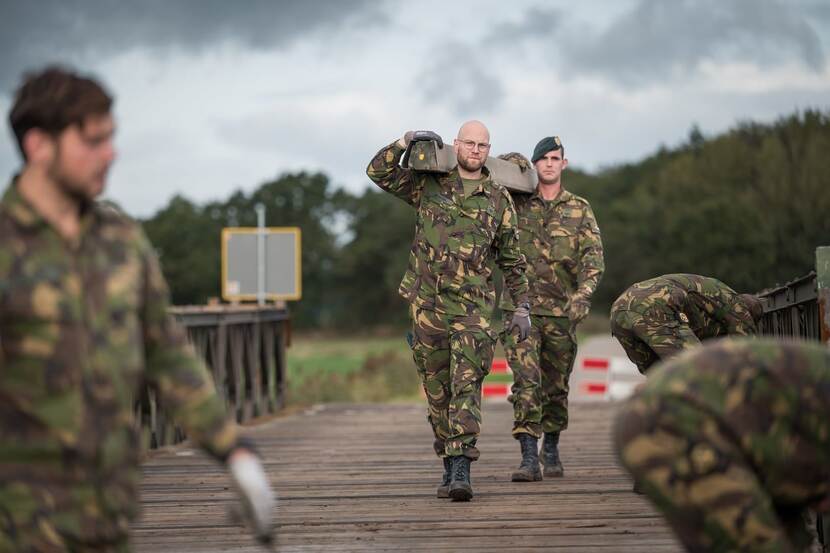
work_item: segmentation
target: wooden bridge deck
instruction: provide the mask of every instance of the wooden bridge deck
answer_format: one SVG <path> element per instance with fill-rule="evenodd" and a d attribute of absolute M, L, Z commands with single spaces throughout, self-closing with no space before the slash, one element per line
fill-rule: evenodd
<path fill-rule="evenodd" d="M 431 451 L 431 437 L 423 404 L 366 405 L 334 405 L 276 419 L 248 430 L 259 441 L 269 475 L 280 497 L 276 551 L 504 551 L 525 550 L 607 552 L 674 552 L 683 551 L 662 521 L 645 499 L 632 493 L 630 482 L 615 463 L 608 436 L 614 407 L 606 403 L 572 403 L 570 428 L 562 436 L 561 448 L 566 477 L 535 483 L 511 483 L 508 476 L 519 460 L 518 444 L 510 435 L 512 415 L 508 403 L 485 401 L 483 433 L 480 441 L 481 459 L 472 465 L 475 497 L 471 503 L 454 503 L 434 497 L 443 466 Z M 144 467 L 142 514 L 132 533 L 136 552 L 263 551 L 243 529 L 229 523 L 225 514 L 233 496 L 223 470 L 200 453 L 182 447 L 154 454 Z"/>

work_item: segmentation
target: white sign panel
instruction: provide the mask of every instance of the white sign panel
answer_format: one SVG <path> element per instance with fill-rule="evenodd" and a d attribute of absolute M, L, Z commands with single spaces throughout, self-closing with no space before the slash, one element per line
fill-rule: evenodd
<path fill-rule="evenodd" d="M 296 227 L 269 227 L 261 229 L 264 242 L 264 297 L 270 300 L 299 300 L 301 296 L 301 236 L 300 229 Z M 226 301 L 241 300 L 257 300 L 259 282 L 258 249 L 259 229 L 254 227 L 223 228 L 222 235 L 222 296 Z"/>

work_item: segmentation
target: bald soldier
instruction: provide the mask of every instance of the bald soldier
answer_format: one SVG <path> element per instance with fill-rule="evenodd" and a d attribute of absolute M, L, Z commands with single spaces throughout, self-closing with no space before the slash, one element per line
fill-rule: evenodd
<path fill-rule="evenodd" d="M 663 515 L 688 551 L 710 553 L 740 551 L 767 552 L 807 552 L 813 539 L 805 523 L 808 507 L 823 513 L 830 509 L 830 349 L 814 342 L 778 342 L 766 339 L 725 339 L 691 350 L 653 367 L 645 384 L 624 404 L 615 421 L 613 439 L 620 462 Z"/>
<path fill-rule="evenodd" d="M 534 193 L 514 195 L 519 221 L 520 246 L 528 264 L 532 325 L 528 340 L 518 344 L 510 332 L 503 332 L 502 340 L 514 379 L 511 398 L 514 409 L 513 436 L 519 441 L 522 457 L 519 467 L 511 475 L 512 481 L 538 481 L 545 477 L 562 477 L 564 472 L 558 449 L 560 433 L 567 428 L 569 381 L 577 349 L 575 328 L 588 314 L 592 297 L 604 270 L 603 250 L 599 228 L 589 202 L 563 187 L 562 175 L 568 164 L 563 144 L 558 135 L 541 139 L 534 149 L 532 160 L 539 180 Z M 510 319 L 515 308 L 509 297 L 503 297 L 500 306 Z M 527 159 L 516 153 L 499 156 L 529 168 Z M 540 470 L 537 443 L 543 435 L 542 460 L 544 471 Z"/>
<path fill-rule="evenodd" d="M 223 401 L 216 394 L 207 369 L 187 344 L 184 332 L 167 313 L 168 293 L 156 255 L 140 227 L 112 205 L 95 199 L 104 190 L 109 169 L 115 158 L 112 99 L 98 82 L 62 68 L 52 67 L 27 76 L 16 94 L 8 117 L 23 158 L 23 170 L 12 179 L 0 202 L 0 552 L 91 552 L 128 551 L 129 522 L 135 518 L 138 509 L 139 437 L 133 418 L 134 402 L 145 381 L 157 390 L 163 404 L 197 444 L 229 468 L 260 540 L 267 541 L 271 534 L 274 498 L 252 444 L 239 436 L 236 425 L 227 418 Z"/>
<path fill-rule="evenodd" d="M 722 282 L 714 278 L 690 274 L 668 274 L 634 284 L 616 299 L 611 308 L 611 331 L 623 347 L 631 361 L 637 365 L 639 371 L 644 375 L 658 360 L 700 344 L 701 340 L 723 336 L 750 336 L 758 333 L 757 325 L 763 314 L 763 305 L 756 296 L 749 294 L 739 294 Z"/>
<path fill-rule="evenodd" d="M 510 196 L 504 188 L 493 182 L 484 164 L 490 149 L 489 132 L 481 122 L 471 120 L 461 127 L 453 144 L 458 166 L 445 175 L 414 172 L 398 164 L 410 141 L 431 140 L 446 148 L 438 134 L 427 131 L 408 132 L 400 139 L 380 150 L 368 165 L 367 174 L 380 188 L 410 204 L 417 212 L 416 227 L 407 270 L 398 291 L 409 302 L 412 322 L 411 347 L 428 403 L 428 419 L 434 432 L 434 451 L 444 462 L 444 477 L 436 492 L 439 497 L 462 501 L 471 500 L 470 464 L 480 456 L 476 445 L 481 423 L 481 384 L 490 369 L 496 336 L 489 320 L 496 301 L 491 265 L 494 260 L 504 273 L 507 292 L 518 307 L 510 325 L 521 341 L 528 335 L 530 324 L 525 260 L 519 251 L 516 212 Z"/>

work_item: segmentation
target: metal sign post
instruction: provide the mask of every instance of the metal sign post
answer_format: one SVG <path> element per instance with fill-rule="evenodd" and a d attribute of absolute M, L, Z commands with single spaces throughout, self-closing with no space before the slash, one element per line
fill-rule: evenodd
<path fill-rule="evenodd" d="M 264 306 L 265 302 L 266 261 L 265 254 L 265 206 L 260 202 L 255 205 L 257 216 L 257 301 L 259 306 Z"/>

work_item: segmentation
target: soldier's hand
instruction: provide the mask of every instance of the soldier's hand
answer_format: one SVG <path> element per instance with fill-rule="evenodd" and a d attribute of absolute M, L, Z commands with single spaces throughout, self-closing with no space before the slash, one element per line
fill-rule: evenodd
<path fill-rule="evenodd" d="M 519 166 L 521 172 L 523 173 L 531 168 L 531 163 L 526 157 L 521 154 L 517 152 L 509 152 L 511 153 L 502 154 L 498 156 L 498 158 L 507 161 L 509 161 Z"/>
<path fill-rule="evenodd" d="M 409 131 L 405 132 L 403 136 L 398 140 L 398 145 L 399 145 L 404 148 L 407 148 L 410 142 L 415 131 Z"/>
<path fill-rule="evenodd" d="M 425 130 L 421 130 L 417 131 L 407 131 L 401 139 L 399 139 L 399 144 L 407 148 L 411 142 L 424 141 L 436 141 L 440 149 L 444 147 L 443 139 L 436 132 Z"/>
<path fill-rule="evenodd" d="M 510 332 L 512 333 L 514 328 L 518 328 L 518 338 L 517 342 L 523 342 L 529 335 L 531 324 L 529 309 L 529 304 L 521 304 L 516 310 L 511 321 Z"/>
<path fill-rule="evenodd" d="M 432 131 L 424 130 L 414 131 L 411 137 L 411 141 L 434 141 L 438 144 L 439 148 L 443 148 L 444 144 L 442 138 L 436 133 Z"/>
<path fill-rule="evenodd" d="M 244 448 L 237 448 L 228 459 L 228 467 L 233 481 L 241 502 L 241 516 L 253 531 L 257 540 L 264 544 L 272 543 L 273 535 L 273 517 L 276 504 L 275 496 L 271 488 L 267 477 L 257 455 Z"/>
<path fill-rule="evenodd" d="M 574 295 L 571 300 L 569 315 L 571 320 L 574 324 L 578 324 L 587 317 L 590 309 L 590 301 L 582 296 L 580 295 Z"/>

